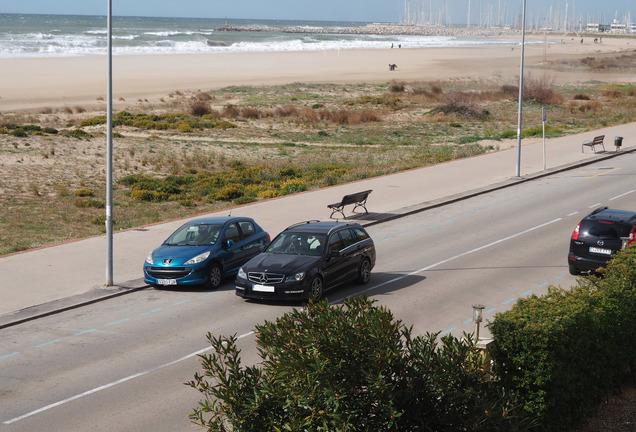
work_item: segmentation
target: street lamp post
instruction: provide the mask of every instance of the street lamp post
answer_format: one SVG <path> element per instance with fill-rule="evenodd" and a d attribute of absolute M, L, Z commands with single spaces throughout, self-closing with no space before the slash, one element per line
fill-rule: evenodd
<path fill-rule="evenodd" d="M 480 324 L 483 320 L 483 311 L 485 308 L 485 306 L 480 304 L 476 304 L 472 306 L 473 310 L 473 320 L 475 323 L 475 338 L 476 342 L 479 342 L 479 338 Z"/>
<path fill-rule="evenodd" d="M 517 153 L 516 172 L 516 176 L 519 177 L 520 175 L 521 142 L 522 108 L 523 84 L 524 55 L 525 45 L 525 24 L 526 4 L 526 0 L 523 0 L 522 19 L 522 36 L 521 51 L 520 72 L 519 96 L 518 107 L 518 116 L 517 139 Z"/>
<path fill-rule="evenodd" d="M 112 0 L 108 0 L 108 8 L 107 27 L 108 33 L 107 50 L 108 54 L 107 79 L 107 165 L 106 174 L 107 178 L 106 193 L 106 217 L 105 221 L 107 246 L 106 257 L 106 286 L 113 286 L 113 231 L 112 208 L 113 201 L 112 194 L 112 98 Z"/>

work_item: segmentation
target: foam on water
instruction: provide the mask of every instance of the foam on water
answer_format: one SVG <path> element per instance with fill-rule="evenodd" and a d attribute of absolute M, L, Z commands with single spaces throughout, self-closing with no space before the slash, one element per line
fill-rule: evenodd
<path fill-rule="evenodd" d="M 113 17 L 113 55 L 191 54 L 225 52 L 310 51 L 364 49 L 386 49 L 392 46 L 406 48 L 465 46 L 508 45 L 517 43 L 513 39 L 487 38 L 477 38 L 473 39 L 436 36 L 394 36 L 355 34 L 311 33 L 316 29 L 339 29 L 365 25 L 365 23 L 320 22 L 266 20 L 260 21 L 176 18 Z M 40 57 L 105 55 L 107 46 L 106 17 L 93 16 L 71 16 L 0 14 L 0 57 Z M 299 27 L 307 29 L 308 33 L 287 33 L 266 31 L 244 32 L 232 32 L 214 31 L 227 24 L 257 28 Z"/>

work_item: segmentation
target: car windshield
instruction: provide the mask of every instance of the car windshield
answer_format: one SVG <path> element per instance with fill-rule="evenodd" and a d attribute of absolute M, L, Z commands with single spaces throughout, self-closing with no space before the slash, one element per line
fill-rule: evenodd
<path fill-rule="evenodd" d="M 287 233 L 283 232 L 274 239 L 267 249 L 267 252 L 279 254 L 293 254 L 298 255 L 321 256 L 323 253 L 326 240 L 324 235 L 320 235 L 305 233 Z"/>
<path fill-rule="evenodd" d="M 218 239 L 223 225 L 203 224 L 191 224 L 189 225 L 185 225 L 176 230 L 164 243 L 164 245 L 170 245 L 207 246 L 214 245 Z"/>

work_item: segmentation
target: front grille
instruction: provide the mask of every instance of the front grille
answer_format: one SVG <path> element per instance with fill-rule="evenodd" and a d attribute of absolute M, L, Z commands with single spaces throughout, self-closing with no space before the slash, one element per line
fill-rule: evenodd
<path fill-rule="evenodd" d="M 259 284 L 274 284 L 281 283 L 285 279 L 285 275 L 281 274 L 270 273 L 260 272 L 248 272 L 248 281 Z"/>
<path fill-rule="evenodd" d="M 148 267 L 146 271 L 152 277 L 158 279 L 176 279 L 184 277 L 191 273 L 191 268 L 187 267 Z"/>

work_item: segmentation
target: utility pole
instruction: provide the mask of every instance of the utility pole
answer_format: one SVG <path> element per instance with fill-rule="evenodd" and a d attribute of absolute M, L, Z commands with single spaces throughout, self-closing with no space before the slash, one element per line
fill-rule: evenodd
<path fill-rule="evenodd" d="M 112 207 L 113 203 L 112 190 L 112 174 L 113 170 L 112 163 L 112 70 L 112 0 L 108 0 L 108 16 L 107 20 L 108 34 L 107 50 L 108 54 L 107 91 L 107 158 L 106 213 L 106 218 L 105 222 L 106 228 L 106 286 L 113 286 L 113 230 Z"/>

